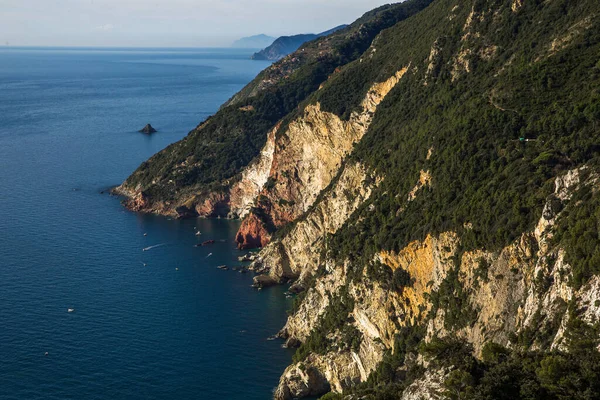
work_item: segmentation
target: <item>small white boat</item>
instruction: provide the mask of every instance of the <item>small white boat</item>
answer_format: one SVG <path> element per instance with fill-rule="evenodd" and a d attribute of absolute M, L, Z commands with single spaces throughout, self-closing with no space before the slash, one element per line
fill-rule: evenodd
<path fill-rule="evenodd" d="M 68 308 L 68 312 L 71 313 L 75 311 L 76 310 L 72 308 Z"/>
<path fill-rule="evenodd" d="M 147 233 L 144 233 L 143 236 L 147 236 Z"/>
<path fill-rule="evenodd" d="M 202 235 L 201 234 L 201 232 L 200 231 L 196 231 L 195 235 L 198 236 Z"/>

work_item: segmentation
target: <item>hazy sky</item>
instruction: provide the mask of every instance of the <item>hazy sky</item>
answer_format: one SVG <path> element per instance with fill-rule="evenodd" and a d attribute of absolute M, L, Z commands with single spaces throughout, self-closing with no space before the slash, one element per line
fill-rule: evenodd
<path fill-rule="evenodd" d="M 37 45 L 80 46 L 226 46 L 239 37 L 262 33 L 277 36 L 289 34 L 320 32 L 344 23 L 350 23 L 365 12 L 380 5 L 396 1 L 368 0 L 130 0 L 0 0 L 0 44 L 33 46 Z"/>

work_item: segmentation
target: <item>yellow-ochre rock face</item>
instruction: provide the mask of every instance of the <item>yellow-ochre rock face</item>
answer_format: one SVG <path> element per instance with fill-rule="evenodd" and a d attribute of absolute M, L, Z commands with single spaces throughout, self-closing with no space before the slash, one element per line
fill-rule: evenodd
<path fill-rule="evenodd" d="M 445 233 L 435 238 L 430 235 L 423 241 L 412 242 L 397 254 L 383 251 L 376 256 L 380 262 L 388 266 L 394 271 L 399 268 L 407 271 L 413 280 L 412 286 L 404 289 L 402 296 L 407 302 L 406 312 L 410 322 L 415 323 L 428 311 L 430 305 L 426 297 L 427 294 L 436 289 L 441 281 L 445 276 L 451 262 L 450 258 L 455 254 L 457 245 L 459 241 L 457 235 L 453 233 Z"/>

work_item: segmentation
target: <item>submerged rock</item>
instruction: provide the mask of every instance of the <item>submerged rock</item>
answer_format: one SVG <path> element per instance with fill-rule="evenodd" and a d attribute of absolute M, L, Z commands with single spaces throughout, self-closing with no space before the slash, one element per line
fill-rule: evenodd
<path fill-rule="evenodd" d="M 147 124 L 144 128 L 139 131 L 139 132 L 147 134 L 155 133 L 158 131 L 152 127 L 151 124 Z"/>

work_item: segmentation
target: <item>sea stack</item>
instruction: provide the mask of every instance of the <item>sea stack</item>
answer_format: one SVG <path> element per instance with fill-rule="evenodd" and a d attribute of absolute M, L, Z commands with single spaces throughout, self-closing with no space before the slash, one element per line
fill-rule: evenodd
<path fill-rule="evenodd" d="M 139 131 L 139 132 L 147 134 L 149 134 L 157 132 L 151 125 L 152 124 L 147 124 L 144 128 Z"/>

